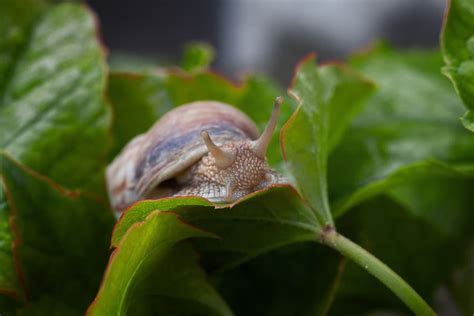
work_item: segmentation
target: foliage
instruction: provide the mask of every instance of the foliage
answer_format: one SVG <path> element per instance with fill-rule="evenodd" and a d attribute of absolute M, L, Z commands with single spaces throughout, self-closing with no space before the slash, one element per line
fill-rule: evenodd
<path fill-rule="evenodd" d="M 104 168 L 134 136 L 144 132 L 167 111 L 190 101 L 212 99 L 232 104 L 249 115 L 262 130 L 270 114 L 274 98 L 285 93 L 272 80 L 261 75 L 251 75 L 238 85 L 209 70 L 214 52 L 207 44 L 193 43 L 185 50 L 179 67 L 162 68 L 146 61 L 109 70 L 96 34 L 97 24 L 89 9 L 74 3 L 50 4 L 40 0 L 6 1 L 0 2 L 0 313 L 27 315 L 127 315 L 342 315 L 384 312 L 395 314 L 431 314 L 442 292 L 458 312 L 469 314 L 474 304 L 472 283 L 473 239 L 474 139 L 472 134 L 474 101 L 474 2 L 466 0 L 451 0 L 441 41 L 442 53 L 422 51 L 399 52 L 380 42 L 367 52 L 351 57 L 347 64 L 318 65 L 312 54 L 298 64 L 284 104 L 278 127 L 269 149 L 268 162 L 296 185 L 278 185 L 249 195 L 227 208 L 221 208 L 202 198 L 186 197 L 142 201 L 132 205 L 114 225 L 104 186 Z"/>
<path fill-rule="evenodd" d="M 444 72 L 452 81 L 456 90 L 466 106 L 467 111 L 462 120 L 466 128 L 474 132 L 474 34 L 474 3 L 469 0 L 456 0 L 449 2 L 448 12 L 444 24 L 441 42 L 441 46 L 446 65 Z"/>

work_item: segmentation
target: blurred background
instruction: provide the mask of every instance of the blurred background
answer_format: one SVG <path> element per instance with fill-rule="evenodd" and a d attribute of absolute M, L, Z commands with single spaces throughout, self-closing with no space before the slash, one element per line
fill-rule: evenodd
<path fill-rule="evenodd" d="M 163 64 L 177 62 L 186 43 L 193 41 L 204 41 L 210 43 L 216 50 L 215 70 L 236 79 L 248 72 L 257 72 L 270 75 L 284 85 L 290 81 L 294 66 L 301 57 L 312 51 L 318 52 L 319 61 L 343 59 L 355 50 L 362 50 L 376 39 L 383 39 L 396 47 L 436 47 L 446 0 L 207 0 L 203 1 L 183 0 L 88 0 L 89 4 L 99 15 L 103 40 L 109 49 L 112 63 L 118 60 L 140 60 L 144 58 L 151 63 Z"/>

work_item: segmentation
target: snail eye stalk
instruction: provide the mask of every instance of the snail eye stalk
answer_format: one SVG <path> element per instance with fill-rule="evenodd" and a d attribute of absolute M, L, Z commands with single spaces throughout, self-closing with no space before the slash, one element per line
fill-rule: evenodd
<path fill-rule="evenodd" d="M 266 156 L 267 149 L 271 139 L 276 127 L 280 110 L 281 103 L 283 102 L 283 97 L 279 95 L 275 100 L 274 106 L 271 117 L 264 131 L 258 139 L 253 142 L 252 150 L 260 158 L 264 159 Z"/>
<path fill-rule="evenodd" d="M 202 137 L 210 153 L 214 158 L 216 162 L 217 167 L 221 169 L 223 169 L 227 168 L 232 165 L 232 164 L 235 160 L 235 155 L 232 153 L 224 150 L 218 147 L 211 139 L 207 131 L 202 131 L 201 133 L 201 137 Z"/>

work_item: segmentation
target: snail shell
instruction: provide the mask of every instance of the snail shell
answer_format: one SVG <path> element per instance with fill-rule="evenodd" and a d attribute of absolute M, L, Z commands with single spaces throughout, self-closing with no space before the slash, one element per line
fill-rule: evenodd
<path fill-rule="evenodd" d="M 149 131 L 132 139 L 106 170 L 108 192 L 113 209 L 118 214 L 131 204 L 138 200 L 171 196 L 200 196 L 217 203 L 223 202 L 230 203 L 251 192 L 281 181 L 281 177 L 268 167 L 265 156 L 267 147 L 275 128 L 282 99 L 280 96 L 276 101 L 272 116 L 265 130 L 260 137 L 255 124 L 243 113 L 230 105 L 213 101 L 199 101 L 181 106 L 167 113 L 149 129 Z"/>

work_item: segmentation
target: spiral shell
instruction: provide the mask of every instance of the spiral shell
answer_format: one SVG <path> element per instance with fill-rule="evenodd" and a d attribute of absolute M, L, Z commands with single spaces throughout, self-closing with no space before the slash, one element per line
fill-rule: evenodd
<path fill-rule="evenodd" d="M 172 195 L 179 191 L 184 195 L 200 195 L 211 199 L 215 196 L 217 202 L 219 193 L 210 194 L 204 187 L 190 189 L 184 188 L 172 188 L 177 184 L 170 182 L 167 186 L 162 184 L 171 179 L 175 178 L 179 182 L 186 182 L 186 171 L 191 168 L 208 153 L 208 148 L 202 138 L 202 130 L 212 136 L 212 140 L 218 147 L 227 144 L 241 144 L 258 139 L 259 133 L 254 123 L 245 114 L 233 107 L 220 102 L 210 101 L 199 101 L 178 107 L 165 115 L 144 134 L 138 136 L 129 143 L 107 169 L 107 184 L 112 207 L 116 212 L 120 212 L 132 203 L 140 199 Z"/>

